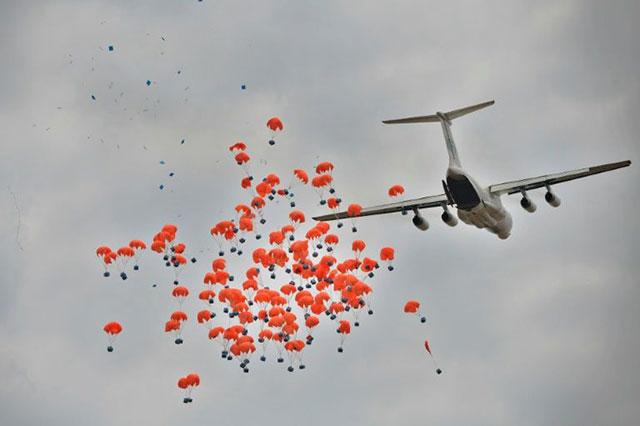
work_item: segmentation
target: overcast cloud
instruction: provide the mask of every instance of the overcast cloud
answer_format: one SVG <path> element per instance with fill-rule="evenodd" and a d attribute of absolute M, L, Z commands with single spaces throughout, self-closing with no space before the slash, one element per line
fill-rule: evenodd
<path fill-rule="evenodd" d="M 396 272 L 376 278 L 375 314 L 350 336 L 344 354 L 336 353 L 337 335 L 326 325 L 306 357 L 307 371 L 290 375 L 276 364 L 256 366 L 248 376 L 222 359 L 191 321 L 181 348 L 173 345 L 161 326 L 172 309 L 166 272 L 152 255 L 145 257 L 142 270 L 125 283 L 103 279 L 93 251 L 98 244 L 117 246 L 134 238 L 148 239 L 165 223 L 174 222 L 200 261 L 182 277 L 195 288 L 216 250 L 207 230 L 239 200 L 238 170 L 225 151 L 235 140 L 246 140 L 265 170 L 283 171 L 327 159 L 336 163 L 335 179 L 343 198 L 366 204 L 385 202 L 388 185 L 402 183 L 411 197 L 437 193 L 448 161 L 439 126 L 382 126 L 381 119 L 431 113 L 495 99 L 495 106 L 454 122 L 453 131 L 464 167 L 485 184 L 639 157 L 640 99 L 640 4 L 636 1 L 357 1 L 35 0 L 27 2 L 0 0 L 0 182 L 0 268 L 0 424 L 13 425 L 239 424 L 292 425 L 362 424 L 373 425 L 631 425 L 640 417 L 640 298 L 638 252 L 640 194 L 638 165 L 556 187 L 563 205 L 555 210 L 544 203 L 542 190 L 531 194 L 540 207 L 534 215 L 521 210 L 516 196 L 504 200 L 514 219 L 513 235 L 506 241 L 464 225 L 452 229 L 440 222 L 438 210 L 424 213 L 432 223 L 428 233 L 419 233 L 403 215 L 362 220 L 360 234 L 372 245 L 394 244 L 398 254 Z M 192 370 L 203 377 L 193 404 L 183 405 L 175 381 Z M 422 328 L 400 312 L 408 297 L 424 300 L 430 324 Z M 126 325 L 115 353 L 107 354 L 101 326 L 114 318 Z M 273 114 L 284 118 L 286 129 L 275 148 L 267 147 L 264 121 Z M 421 346 L 427 336 L 445 373 L 437 377 Z"/>

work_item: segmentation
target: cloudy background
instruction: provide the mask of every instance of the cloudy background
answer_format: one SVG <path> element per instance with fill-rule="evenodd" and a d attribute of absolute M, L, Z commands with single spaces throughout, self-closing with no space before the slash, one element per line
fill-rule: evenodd
<path fill-rule="evenodd" d="M 534 215 L 520 209 L 517 196 L 504 200 L 514 219 L 513 235 L 505 241 L 462 224 L 453 230 L 440 223 L 438 210 L 424 213 L 433 224 L 427 234 L 416 231 L 404 216 L 362 220 L 360 233 L 374 249 L 389 243 L 397 248 L 396 273 L 380 273 L 374 284 L 376 315 L 365 318 L 338 355 L 336 333 L 325 323 L 306 356 L 307 371 L 291 374 L 275 363 L 254 367 L 248 376 L 224 360 L 192 320 L 185 330 L 185 344 L 177 348 L 161 329 L 174 305 L 168 296 L 171 278 L 156 257 L 147 254 L 141 271 L 124 283 L 115 277 L 103 279 L 93 251 L 98 244 L 118 246 L 134 238 L 149 239 L 164 223 L 173 222 L 200 262 L 185 271 L 183 280 L 196 290 L 215 249 L 207 230 L 243 198 L 237 183 L 240 173 L 224 149 L 240 138 L 250 144 L 257 173 L 310 167 L 320 159 L 334 161 L 338 189 L 346 200 L 369 204 L 385 202 L 388 185 L 402 183 L 411 197 L 439 192 L 447 160 L 439 126 L 383 127 L 381 119 L 447 110 L 495 98 L 496 106 L 456 121 L 453 130 L 464 166 L 485 184 L 639 157 L 640 67 L 639 3 L 634 1 L 484 1 L 177 1 L 19 1 L 0 0 L 0 180 L 3 185 L 0 200 L 0 415 L 5 425 L 233 424 L 506 425 L 633 425 L 640 415 L 640 298 L 638 252 L 640 194 L 638 166 L 558 186 L 562 207 L 554 210 L 543 202 L 543 191 L 531 195 L 540 207 Z M 203 378 L 192 405 L 182 405 L 176 379 L 194 370 Z M 116 318 L 126 326 L 114 353 L 108 355 L 101 325 Z M 425 327 L 400 312 L 407 298 L 422 299 L 430 320 Z M 264 121 L 273 114 L 282 117 L 286 127 L 275 148 L 268 148 Z M 438 376 L 421 346 L 427 337 L 445 374 Z M 302 200 L 308 214 L 320 211 L 311 195 Z M 193 313 L 199 305 L 190 300 L 186 308 Z"/>

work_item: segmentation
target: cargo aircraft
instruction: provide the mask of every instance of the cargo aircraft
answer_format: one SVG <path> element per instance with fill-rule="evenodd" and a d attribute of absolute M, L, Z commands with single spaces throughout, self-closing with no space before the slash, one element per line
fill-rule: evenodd
<path fill-rule="evenodd" d="M 446 173 L 446 179 L 442 181 L 444 193 L 405 201 L 363 208 L 358 216 L 370 216 L 401 212 L 403 215 L 413 211 L 413 225 L 422 230 L 427 230 L 430 226 L 419 210 L 427 208 L 443 208 L 441 219 L 449 226 L 457 226 L 458 220 L 451 212 L 449 207 L 455 207 L 459 219 L 466 224 L 485 229 L 503 239 L 510 237 L 512 226 L 512 217 L 504 207 L 501 199 L 502 195 L 518 194 L 522 197 L 520 201 L 522 208 L 531 213 L 535 212 L 537 207 L 528 195 L 528 191 L 540 188 L 546 188 L 545 200 L 550 205 L 557 208 L 560 204 L 560 198 L 550 189 L 553 185 L 629 166 L 631 161 L 624 161 L 605 164 L 568 171 L 484 186 L 480 185 L 462 166 L 451 132 L 452 120 L 494 104 L 494 100 L 447 112 L 438 112 L 432 115 L 420 116 L 382 121 L 387 124 L 428 123 L 440 123 L 444 136 L 449 158 L 449 163 Z M 319 221 L 328 221 L 349 218 L 348 212 L 344 211 L 313 218 Z"/>

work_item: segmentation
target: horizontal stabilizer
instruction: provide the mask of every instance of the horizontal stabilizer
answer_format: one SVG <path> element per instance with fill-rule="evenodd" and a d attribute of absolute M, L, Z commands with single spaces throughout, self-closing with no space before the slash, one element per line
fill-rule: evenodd
<path fill-rule="evenodd" d="M 385 124 L 399 124 L 416 123 L 439 122 L 440 120 L 437 115 L 428 115 L 426 116 L 419 116 L 399 119 L 385 120 L 382 122 Z"/>
<path fill-rule="evenodd" d="M 382 121 L 385 124 L 403 124 L 418 123 L 439 122 L 443 119 L 449 122 L 464 115 L 468 114 L 492 105 L 496 102 L 492 100 L 483 103 L 454 110 L 444 113 L 440 113 L 432 115 L 410 117 L 406 118 L 387 120 Z"/>
<path fill-rule="evenodd" d="M 471 106 L 455 110 L 450 111 L 444 114 L 446 118 L 450 121 L 470 113 L 474 112 L 492 105 L 496 102 L 492 100 L 490 101 Z"/>

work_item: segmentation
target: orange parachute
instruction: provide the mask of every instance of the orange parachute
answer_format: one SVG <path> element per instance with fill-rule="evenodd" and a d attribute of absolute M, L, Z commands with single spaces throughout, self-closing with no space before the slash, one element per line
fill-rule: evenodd
<path fill-rule="evenodd" d="M 165 332 L 173 334 L 175 339 L 175 344 L 179 345 L 183 343 L 183 341 L 180 336 L 181 334 L 181 321 L 173 319 L 169 319 L 165 324 Z"/>
<path fill-rule="evenodd" d="M 404 307 L 404 311 L 405 313 L 416 314 L 420 315 L 420 307 L 421 305 L 419 301 L 414 300 L 410 300 L 405 303 Z M 420 319 L 421 323 L 425 323 L 426 321 L 426 317 L 421 315 Z"/>
<path fill-rule="evenodd" d="M 283 130 L 283 124 L 279 117 L 271 117 L 267 122 L 267 127 L 272 131 L 272 135 L 270 140 L 268 142 L 271 146 L 275 145 L 275 133 Z"/>
<path fill-rule="evenodd" d="M 212 261 L 212 268 L 215 273 L 215 271 L 224 270 L 226 267 L 226 260 L 223 258 L 217 258 Z"/>
<path fill-rule="evenodd" d="M 175 235 L 177 232 L 177 226 L 172 224 L 165 224 L 160 231 L 165 232 L 172 236 L 170 240 L 171 241 L 174 239 Z"/>
<path fill-rule="evenodd" d="M 141 240 L 131 240 L 129 244 L 130 247 L 136 250 L 143 250 L 147 248 L 146 244 Z"/>
<path fill-rule="evenodd" d="M 326 234 L 329 230 L 330 229 L 330 225 L 326 222 L 317 222 L 315 228 L 319 230 L 322 235 Z"/>
<path fill-rule="evenodd" d="M 274 231 L 269 234 L 269 242 L 270 244 L 280 246 L 283 242 L 285 237 L 283 232 L 280 230 L 276 231 Z"/>
<path fill-rule="evenodd" d="M 135 254 L 135 250 L 128 245 L 118 248 L 115 254 L 118 255 L 114 257 L 114 255 L 110 253 L 105 256 L 105 260 L 108 256 L 109 258 L 113 257 L 117 261 L 116 265 L 117 265 L 120 272 L 120 276 L 122 280 L 126 280 L 128 277 L 125 271 L 127 267 L 129 261 Z"/>
<path fill-rule="evenodd" d="M 306 184 L 308 183 L 309 179 L 308 175 L 305 170 L 299 169 L 295 169 L 294 171 L 294 175 L 301 183 Z"/>
<path fill-rule="evenodd" d="M 200 292 L 198 298 L 199 296 L 199 299 L 209 304 L 213 304 L 215 302 L 215 298 L 216 294 L 215 291 L 209 289 L 205 289 Z"/>
<path fill-rule="evenodd" d="M 318 195 L 320 199 L 320 205 L 326 204 L 326 200 L 324 198 L 324 194 L 328 187 L 329 192 L 333 193 L 334 191 L 331 185 L 333 181 L 333 177 L 330 174 L 326 173 L 322 174 L 316 176 L 312 178 L 311 183 L 313 187 Z"/>
<path fill-rule="evenodd" d="M 305 216 L 303 212 L 299 210 L 294 210 L 289 213 L 289 219 L 297 226 L 304 223 L 305 221 Z"/>
<path fill-rule="evenodd" d="M 238 165 L 242 165 L 245 164 L 250 161 L 250 156 L 245 152 L 243 151 L 237 154 L 236 154 L 234 158 Z"/>
<path fill-rule="evenodd" d="M 343 346 L 346 336 L 346 335 L 350 334 L 351 330 L 351 326 L 349 321 L 347 320 L 340 320 L 339 323 L 337 330 L 340 336 L 340 345 L 338 348 L 338 352 L 342 353 L 343 351 Z"/>
<path fill-rule="evenodd" d="M 356 257 L 358 257 L 364 250 L 366 246 L 365 242 L 361 240 L 354 240 L 352 243 L 352 251 L 356 252 Z"/>
<path fill-rule="evenodd" d="M 241 141 L 239 141 L 229 147 L 229 151 L 245 151 L 247 147 L 245 143 Z"/>
<path fill-rule="evenodd" d="M 264 198 L 268 195 L 271 194 L 272 189 L 272 185 L 265 181 L 264 181 L 255 186 L 256 193 L 261 197 Z"/>
<path fill-rule="evenodd" d="M 339 243 L 339 238 L 337 235 L 333 234 L 327 234 L 324 239 L 324 241 L 327 246 L 327 251 L 331 252 L 335 246 Z"/>
<path fill-rule="evenodd" d="M 281 120 L 277 117 L 271 117 L 267 122 L 267 127 L 273 131 L 276 131 L 283 130 L 283 124 Z"/>
<path fill-rule="evenodd" d="M 155 252 L 160 253 L 164 253 L 166 249 L 166 243 L 160 240 L 155 240 L 152 242 L 151 249 Z"/>
<path fill-rule="evenodd" d="M 252 184 L 252 179 L 249 175 L 248 177 L 244 177 L 241 181 L 241 187 L 244 189 L 250 188 Z"/>
<path fill-rule="evenodd" d="M 280 179 L 276 174 L 270 173 L 272 174 L 268 174 L 263 180 L 272 186 L 276 186 L 280 184 Z"/>
<path fill-rule="evenodd" d="M 360 215 L 362 210 L 362 207 L 358 204 L 350 204 L 348 207 L 347 212 L 348 216 L 352 217 L 356 217 Z"/>
<path fill-rule="evenodd" d="M 181 337 L 182 329 L 182 323 L 187 320 L 187 314 L 181 311 L 176 311 L 171 314 L 170 320 L 165 323 L 165 332 L 174 334 L 174 341 L 176 345 L 184 343 Z"/>
<path fill-rule="evenodd" d="M 289 373 L 294 371 L 294 364 L 298 364 L 299 369 L 303 369 L 306 367 L 302 362 L 302 351 L 305 347 L 305 343 L 299 339 L 291 340 L 285 343 L 285 349 L 288 353 L 290 364 L 288 368 Z"/>
<path fill-rule="evenodd" d="M 174 288 L 172 292 L 172 296 L 178 301 L 179 306 L 182 306 L 183 303 L 186 298 L 189 294 L 189 291 L 187 287 L 182 286 L 178 286 Z"/>
<path fill-rule="evenodd" d="M 388 195 L 391 197 L 396 197 L 401 195 L 404 194 L 405 190 L 403 186 L 399 185 L 392 185 L 388 190 Z"/>
<path fill-rule="evenodd" d="M 129 241 L 129 247 L 131 247 L 134 251 L 133 255 L 135 260 L 135 263 L 133 267 L 133 270 L 139 270 L 139 264 L 140 256 L 139 252 L 146 249 L 148 247 L 147 246 L 144 241 L 136 239 Z"/>
<path fill-rule="evenodd" d="M 202 310 L 198 312 L 197 316 L 197 320 L 199 324 L 204 324 L 208 326 L 209 325 L 211 320 L 215 317 L 215 314 L 208 310 Z"/>
<path fill-rule="evenodd" d="M 121 333 L 122 329 L 121 323 L 113 321 L 106 324 L 103 328 L 108 337 L 108 341 L 109 343 L 107 347 L 107 352 L 113 352 L 114 349 L 113 346 L 117 335 Z"/>
<path fill-rule="evenodd" d="M 117 258 L 117 253 L 113 252 L 109 247 L 105 246 L 101 246 L 96 249 L 96 254 L 102 263 L 104 270 L 103 277 L 109 277 L 110 275 L 109 267 Z"/>
<path fill-rule="evenodd" d="M 322 162 L 317 165 L 315 170 L 318 175 L 326 173 L 330 173 L 334 170 L 334 166 L 331 162 L 325 161 L 327 162 Z"/>
<path fill-rule="evenodd" d="M 120 247 L 117 251 L 118 256 L 131 257 L 134 255 L 134 251 L 131 247 L 127 246 Z"/>
<path fill-rule="evenodd" d="M 261 197 L 254 197 L 252 200 L 251 204 L 254 209 L 256 210 L 260 210 L 265 207 L 266 203 L 264 199 Z"/>
<path fill-rule="evenodd" d="M 199 386 L 200 382 L 200 379 L 199 375 L 195 373 L 192 373 L 188 375 L 179 379 L 176 385 L 181 389 L 185 390 L 183 401 L 185 403 L 190 403 L 194 401 L 191 397 L 192 392 L 195 387 Z"/>
<path fill-rule="evenodd" d="M 420 302 L 414 300 L 411 300 L 407 301 L 404 307 L 404 312 L 407 313 L 414 313 L 418 312 L 420 306 Z"/>
<path fill-rule="evenodd" d="M 185 321 L 189 318 L 188 317 L 186 313 L 182 311 L 174 311 L 171 315 L 171 320 L 175 320 L 180 322 Z"/>
<path fill-rule="evenodd" d="M 251 208 L 248 206 L 244 204 L 237 204 L 234 209 L 238 213 L 240 217 L 247 216 L 251 216 L 252 212 Z"/>
<path fill-rule="evenodd" d="M 327 206 L 333 213 L 337 215 L 338 211 L 339 208 L 342 201 L 340 198 L 334 197 L 330 197 L 325 201 L 327 202 Z M 339 221 L 338 220 L 337 225 L 338 228 L 342 228 L 343 224 Z"/>
<path fill-rule="evenodd" d="M 356 222 L 356 218 L 361 215 L 362 209 L 362 207 L 358 204 L 350 204 L 347 209 L 347 215 L 351 218 L 352 226 L 352 232 L 357 232 Z"/>
<path fill-rule="evenodd" d="M 112 250 L 107 246 L 99 246 L 96 250 L 96 255 L 99 256 L 104 256 L 104 255 L 112 252 Z"/>
<path fill-rule="evenodd" d="M 214 340 L 212 339 L 216 339 L 221 336 L 222 336 L 225 330 L 224 327 L 218 326 L 211 329 L 210 330 L 208 334 L 209 339 Z"/>
<path fill-rule="evenodd" d="M 247 216 L 244 216 L 239 219 L 238 226 L 239 224 L 239 230 L 244 232 L 246 233 L 251 232 L 255 229 L 254 228 L 253 222 L 251 218 Z M 239 243 L 243 243 L 242 238 L 241 238 Z"/>
<path fill-rule="evenodd" d="M 106 333 L 111 335 L 115 335 L 119 334 L 122 330 L 122 327 L 120 323 L 116 322 L 108 322 L 103 328 L 103 329 Z"/>
<path fill-rule="evenodd" d="M 386 262 L 388 270 L 393 272 L 394 268 L 395 267 L 391 264 L 395 258 L 395 250 L 391 247 L 383 247 L 380 251 L 380 257 L 381 261 Z"/>

